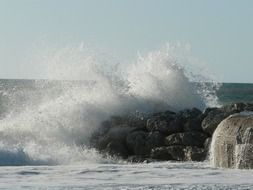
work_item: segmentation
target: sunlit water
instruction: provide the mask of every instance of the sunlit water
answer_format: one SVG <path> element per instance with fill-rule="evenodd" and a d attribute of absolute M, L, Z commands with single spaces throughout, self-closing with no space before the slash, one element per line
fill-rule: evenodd
<path fill-rule="evenodd" d="M 154 163 L 132 164 L 117 160 L 105 158 L 96 151 L 88 148 L 87 144 L 92 133 L 100 124 L 104 120 L 113 115 L 137 112 L 150 113 L 168 109 L 176 111 L 187 108 L 197 107 L 202 110 L 208 106 L 219 106 L 219 101 L 215 93 L 219 85 L 215 83 L 204 84 L 206 77 L 191 72 L 189 59 L 179 53 L 175 47 L 168 47 L 163 50 L 152 52 L 145 57 L 140 56 L 136 62 L 120 68 L 105 64 L 106 61 L 83 49 L 67 48 L 43 56 L 42 62 L 45 66 L 44 73 L 49 80 L 0 80 L 0 189 L 248 189 L 253 188 L 252 176 L 253 172 L 249 170 L 226 170 L 211 168 L 208 161 L 201 163 L 160 162 Z M 226 103 L 230 100 L 228 95 L 234 92 L 225 94 Z"/>
<path fill-rule="evenodd" d="M 252 178 L 253 174 L 253 170 L 243 170 L 215 169 L 209 166 L 208 163 L 194 163 L 190 162 L 184 163 L 162 162 L 161 163 L 137 164 L 91 164 L 53 166 L 30 166 L 8 167 L 2 167 L 0 170 L 0 189 L 93 189 L 156 189 L 218 189 L 222 190 L 231 189 L 253 189 L 253 183 Z"/>

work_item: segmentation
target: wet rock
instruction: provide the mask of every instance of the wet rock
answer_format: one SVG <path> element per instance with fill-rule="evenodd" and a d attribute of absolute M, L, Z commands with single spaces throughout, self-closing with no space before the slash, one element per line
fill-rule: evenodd
<path fill-rule="evenodd" d="M 161 147 L 153 149 L 151 153 L 151 158 L 161 160 L 167 160 L 186 161 L 201 161 L 205 160 L 206 156 L 206 151 L 202 148 L 186 146 L 178 145 L 174 145 L 176 146 Z"/>
<path fill-rule="evenodd" d="M 161 147 L 153 149 L 151 153 L 151 158 L 161 160 L 175 160 L 180 161 L 184 160 L 184 153 L 183 146 L 170 146 L 168 147 Z"/>
<path fill-rule="evenodd" d="M 97 144 L 96 143 L 96 148 L 101 151 L 106 151 L 110 154 L 118 156 L 126 157 L 129 154 L 128 151 L 126 144 L 126 138 L 128 134 L 132 131 L 132 127 L 128 127 L 124 126 L 126 127 L 114 127 L 110 129 L 107 134 L 99 138 Z"/>
<path fill-rule="evenodd" d="M 125 158 L 127 158 L 129 153 L 128 152 L 124 143 L 121 142 L 111 141 L 106 145 L 106 147 L 102 152 L 108 153 L 109 155 Z"/>
<path fill-rule="evenodd" d="M 148 163 L 156 161 L 157 160 L 152 159 L 148 157 L 144 157 L 135 155 L 133 156 L 129 156 L 127 159 L 128 162 L 137 163 Z"/>
<path fill-rule="evenodd" d="M 149 154 L 151 150 L 152 149 L 156 147 L 159 147 L 164 145 L 164 141 L 165 137 L 164 135 L 156 131 L 157 132 L 149 133 L 149 134 L 147 138 L 147 143 L 146 141 L 147 146 L 149 149 Z"/>
<path fill-rule="evenodd" d="M 205 160 L 207 155 L 207 151 L 205 149 L 196 147 L 187 147 L 185 150 L 185 160 L 188 161 L 203 161 Z"/>
<path fill-rule="evenodd" d="M 220 108 L 214 108 L 210 111 L 207 114 L 207 115 L 202 122 L 202 129 L 207 133 L 211 136 L 221 121 L 228 117 L 229 116 L 235 113 L 238 113 L 244 111 L 252 111 L 253 109 L 253 105 L 251 104 L 239 103 L 235 103 L 233 104 L 227 105 Z"/>
<path fill-rule="evenodd" d="M 126 141 L 127 146 L 131 153 L 135 155 L 149 155 L 152 149 L 153 148 L 164 145 L 164 136 L 162 135 L 158 132 L 149 133 L 142 131 L 135 131 L 129 134 L 128 135 Z"/>
<path fill-rule="evenodd" d="M 167 111 L 154 113 L 153 116 L 156 117 L 157 117 L 163 120 L 170 119 L 170 117 L 176 114 L 175 112 L 168 110 Z"/>
<path fill-rule="evenodd" d="M 102 122 L 101 124 L 101 128 L 105 128 L 106 129 L 114 127 L 118 127 L 126 125 L 130 127 L 137 128 L 145 128 L 147 120 L 147 115 L 139 112 L 135 112 L 127 115 L 121 116 L 112 116 L 107 120 Z"/>
<path fill-rule="evenodd" d="M 182 131 L 182 129 L 181 118 L 177 118 L 175 113 L 173 112 L 168 111 L 163 113 L 158 113 L 154 114 L 151 118 L 147 120 L 147 124 L 146 127 L 149 132 L 158 131 L 163 134 L 168 135 L 173 133 Z"/>
<path fill-rule="evenodd" d="M 144 128 L 146 127 L 147 119 L 148 118 L 147 114 L 146 114 L 139 112 L 136 111 L 136 112 L 130 114 L 126 117 L 127 123 L 130 127 L 139 128 Z"/>
<path fill-rule="evenodd" d="M 108 153 L 111 155 L 136 160 L 136 162 L 140 161 L 145 158 L 165 160 L 172 160 L 185 161 L 190 160 L 199 161 L 204 159 L 209 149 L 212 134 L 222 120 L 230 115 L 244 110 L 249 111 L 253 111 L 253 104 L 236 103 L 224 106 L 220 108 L 207 108 L 204 113 L 197 109 L 196 108 L 183 110 L 177 113 L 169 111 L 155 113 L 152 115 L 147 115 L 142 113 L 136 112 L 121 116 L 112 116 L 106 121 L 102 122 L 101 127 L 91 136 L 90 141 L 91 146 L 96 148 L 104 153 Z M 244 143 L 243 139 L 237 138 L 237 148 L 243 148 L 245 143 Z M 252 134 L 251 129 L 246 134 Z"/>
<path fill-rule="evenodd" d="M 203 133 L 195 131 L 191 132 L 189 132 L 179 133 L 173 134 L 165 138 L 165 144 L 169 146 L 174 145 L 180 145 L 191 146 L 195 146 L 203 148 L 204 147 L 204 143 L 207 138 L 207 135 Z"/>
<path fill-rule="evenodd" d="M 111 116 L 109 120 L 107 122 L 110 127 L 112 127 L 119 126 L 123 124 L 127 124 L 127 123 L 126 119 L 120 116 Z"/>
<path fill-rule="evenodd" d="M 96 147 L 97 149 L 98 145 L 98 142 L 107 134 L 111 127 L 110 121 L 108 120 L 105 121 L 103 121 L 100 125 L 97 130 L 92 133 L 90 139 L 88 140 L 90 141 L 89 144 L 91 147 Z M 83 143 L 78 143 L 81 144 L 85 144 Z"/>
<path fill-rule="evenodd" d="M 243 109 L 245 111 L 253 111 L 253 104 L 251 103 L 245 103 L 245 105 Z"/>
<path fill-rule="evenodd" d="M 245 103 L 231 103 L 233 104 L 229 104 L 224 106 L 220 108 L 223 112 L 238 113 L 244 111 L 251 111 L 253 107 L 253 104 Z"/>
<path fill-rule="evenodd" d="M 135 131 L 133 132 L 128 134 L 127 138 L 126 139 L 126 143 L 127 147 L 130 151 L 130 154 L 134 155 L 144 155 L 148 154 L 148 148 L 146 146 L 146 139 L 148 135 L 148 133 L 143 131 Z"/>
<path fill-rule="evenodd" d="M 194 109 L 190 109 L 184 110 L 180 112 L 183 124 L 183 130 L 186 131 L 202 131 L 201 123 L 203 119 L 203 116 L 201 111 L 196 108 L 192 108 Z"/>
<path fill-rule="evenodd" d="M 210 111 L 207 116 L 206 116 L 202 122 L 202 126 L 203 132 L 204 130 L 207 134 L 212 135 L 215 130 L 221 121 L 230 115 L 230 113 L 225 113 L 221 110 L 219 109 L 215 109 L 211 111 Z"/>
<path fill-rule="evenodd" d="M 216 167 L 232 168 L 249 169 L 253 169 L 253 112 L 247 113 L 235 114 L 227 118 L 221 122 L 215 131 L 212 142 L 211 150 L 212 164 Z"/>

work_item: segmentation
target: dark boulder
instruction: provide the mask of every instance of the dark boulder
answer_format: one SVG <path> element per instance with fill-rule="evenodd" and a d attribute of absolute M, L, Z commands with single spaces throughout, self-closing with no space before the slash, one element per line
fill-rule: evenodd
<path fill-rule="evenodd" d="M 147 140 L 146 143 L 147 148 L 148 146 L 149 152 L 150 153 L 153 148 L 162 146 L 166 145 L 164 143 L 165 136 L 162 134 L 156 131 L 152 133 L 149 133 L 149 134 L 146 140 Z"/>
<path fill-rule="evenodd" d="M 181 119 L 183 123 L 183 130 L 186 131 L 202 131 L 201 123 L 203 119 L 203 117 L 202 113 L 199 109 L 195 108 L 191 109 L 184 110 L 178 113 L 179 117 L 181 117 Z"/>
<path fill-rule="evenodd" d="M 158 131 L 163 134 L 168 135 L 184 131 L 202 131 L 201 123 L 203 119 L 203 115 L 201 111 L 196 108 L 192 108 L 194 109 L 187 109 L 176 113 L 168 111 L 164 113 L 160 113 L 154 114 L 151 118 L 147 120 L 147 130 L 150 131 Z"/>
<path fill-rule="evenodd" d="M 108 120 L 105 121 L 103 121 L 97 129 L 92 133 L 90 138 L 89 141 L 89 145 L 92 147 L 98 148 L 98 142 L 107 134 L 111 127 L 110 121 Z M 83 143 L 78 143 L 81 144 L 85 144 Z"/>
<path fill-rule="evenodd" d="M 106 147 L 102 152 L 103 152 L 112 156 L 120 157 L 125 158 L 127 158 L 129 153 L 128 152 L 124 143 L 113 141 L 112 141 L 108 143 Z"/>
<path fill-rule="evenodd" d="M 167 147 L 160 147 L 153 149 L 151 153 L 151 157 L 152 159 L 163 160 L 175 160 L 180 161 L 184 160 L 184 153 L 183 146 L 171 146 Z"/>
<path fill-rule="evenodd" d="M 191 146 L 204 147 L 204 143 L 207 138 L 207 135 L 203 133 L 195 131 L 192 132 L 176 133 L 169 136 L 165 138 L 165 144 L 169 146 L 174 145 L 180 145 Z"/>
<path fill-rule="evenodd" d="M 207 116 L 206 116 L 202 122 L 202 127 L 203 131 L 204 131 L 208 134 L 212 136 L 213 133 L 221 121 L 223 120 L 231 114 L 232 113 L 224 112 L 220 109 L 216 108 L 218 109 L 215 109 L 209 112 Z"/>
<path fill-rule="evenodd" d="M 206 116 L 202 122 L 202 129 L 207 133 L 211 136 L 217 127 L 221 122 L 223 120 L 229 116 L 233 114 L 238 113 L 244 111 L 252 111 L 253 109 L 253 104 L 239 103 L 235 103 L 227 105 L 226 105 L 220 108 L 214 108 L 209 111 L 206 115 Z"/>
<path fill-rule="evenodd" d="M 154 113 L 153 116 L 156 117 L 157 117 L 164 120 L 168 119 L 172 116 L 176 114 L 175 112 L 168 110 L 167 111 Z"/>
<path fill-rule="evenodd" d="M 130 127 L 123 126 L 121 127 L 114 127 L 109 130 L 105 135 L 100 137 L 97 142 L 96 147 L 97 149 L 103 152 L 107 152 L 112 155 L 120 156 L 125 157 L 128 155 L 128 150 L 126 144 L 126 138 L 128 134 L 132 131 L 132 128 Z"/>
<path fill-rule="evenodd" d="M 126 143 L 127 147 L 129 150 L 131 155 L 144 155 L 148 154 L 148 148 L 146 146 L 146 141 L 148 134 L 147 132 L 141 131 L 135 131 L 133 132 L 128 134 L 126 138 Z"/>
<path fill-rule="evenodd" d="M 248 104 L 242 103 L 233 103 L 231 104 L 225 105 L 219 108 L 220 110 L 226 113 L 237 113 L 243 111 L 247 110 L 246 109 L 247 106 L 248 108 Z"/>
<path fill-rule="evenodd" d="M 129 150 L 130 150 L 131 154 L 138 155 L 147 155 L 151 153 L 152 148 L 158 147 L 164 145 L 164 136 L 162 135 L 158 132 L 149 133 L 142 131 L 134 131 L 130 133 L 129 133 L 126 139 L 126 143 Z"/>
<path fill-rule="evenodd" d="M 184 146 L 178 145 L 174 145 L 176 146 L 161 147 L 153 149 L 151 153 L 151 158 L 161 160 L 167 160 L 186 161 L 201 161 L 205 160 L 206 156 L 206 152 L 205 149 L 196 147 Z"/>
<path fill-rule="evenodd" d="M 131 113 L 121 116 L 111 116 L 110 119 L 103 122 L 102 121 L 101 127 L 108 129 L 108 128 L 122 126 L 122 125 L 126 125 L 130 127 L 137 128 L 145 128 L 147 120 L 147 115 L 143 113 L 137 112 L 133 112 L 135 113 Z"/>
<path fill-rule="evenodd" d="M 188 147 L 190 146 L 186 147 L 185 152 L 185 160 L 188 161 L 203 161 L 205 160 L 207 155 L 207 151 L 205 149 L 196 147 Z"/>
<path fill-rule="evenodd" d="M 136 112 L 130 114 L 126 116 L 126 121 L 127 125 L 131 126 L 129 127 L 140 128 L 144 128 L 146 127 L 147 119 L 148 118 L 147 114 L 146 114 L 139 112 L 136 111 Z"/>
<path fill-rule="evenodd" d="M 149 132 L 158 131 L 163 134 L 166 135 L 172 134 L 173 133 L 182 131 L 182 129 L 181 118 L 177 118 L 175 113 L 170 111 L 165 111 L 167 112 L 157 113 L 152 116 L 152 117 L 147 120 L 147 124 L 146 127 Z"/>

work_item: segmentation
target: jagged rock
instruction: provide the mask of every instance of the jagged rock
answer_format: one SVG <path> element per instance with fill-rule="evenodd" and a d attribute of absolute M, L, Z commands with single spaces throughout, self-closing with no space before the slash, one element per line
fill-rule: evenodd
<path fill-rule="evenodd" d="M 170 117 L 176 114 L 175 112 L 168 110 L 167 111 L 154 113 L 153 116 L 156 117 L 157 117 L 163 120 L 170 119 Z"/>
<path fill-rule="evenodd" d="M 131 154 L 140 155 L 144 155 L 148 154 L 148 148 L 146 146 L 146 139 L 148 135 L 148 133 L 143 131 L 135 131 L 133 132 L 128 134 L 126 140 L 126 144 L 128 148 L 129 149 Z"/>
<path fill-rule="evenodd" d="M 166 111 L 166 112 L 154 114 L 151 118 L 147 120 L 147 123 L 146 127 L 149 132 L 158 131 L 163 134 L 168 135 L 173 133 L 182 131 L 182 129 L 181 118 L 177 118 L 175 113 L 170 111 Z"/>
<path fill-rule="evenodd" d="M 149 154 L 151 150 L 152 149 L 156 147 L 159 147 L 164 145 L 164 142 L 165 136 L 160 133 L 156 131 L 152 133 L 149 133 L 148 137 L 147 138 L 146 145 L 149 149 Z"/>
<path fill-rule="evenodd" d="M 206 153 L 205 149 L 201 148 L 186 146 L 178 145 L 174 145 L 176 146 L 161 147 L 153 149 L 151 153 L 151 158 L 161 160 L 167 160 L 186 161 L 203 161 L 206 157 Z"/>
<path fill-rule="evenodd" d="M 132 154 L 139 155 L 149 155 L 152 148 L 164 145 L 164 136 L 159 133 L 160 132 L 149 133 L 142 131 L 135 131 L 127 135 L 126 143 L 128 148 L 131 152 Z"/>
<path fill-rule="evenodd" d="M 248 169 L 253 169 L 253 112 L 249 113 L 245 113 L 235 114 L 227 118 L 220 123 L 213 135 L 213 138 L 211 146 L 211 154 L 212 162 L 215 167 L 233 168 Z"/>
<path fill-rule="evenodd" d="M 131 127 L 123 126 L 125 127 L 114 127 L 110 129 L 106 135 L 99 138 L 97 143 L 96 148 L 101 151 L 108 151 L 109 154 L 125 157 L 129 154 L 127 150 L 128 150 L 126 144 L 126 138 L 129 133 L 133 130 Z"/>
<path fill-rule="evenodd" d="M 147 115 L 143 113 L 139 112 L 135 112 L 131 114 L 130 114 L 126 117 L 127 119 L 127 123 L 130 127 L 139 128 L 144 128 L 146 127 L 147 119 Z"/>
<path fill-rule="evenodd" d="M 106 148 L 102 151 L 109 154 L 111 154 L 109 155 L 125 158 L 127 158 L 129 153 L 128 152 L 125 145 L 121 142 L 111 141 L 106 145 Z"/>
<path fill-rule="evenodd" d="M 101 124 L 101 127 L 91 136 L 90 141 L 91 146 L 96 148 L 104 153 L 108 153 L 111 155 L 132 159 L 141 162 L 142 158 L 150 158 L 165 160 L 174 160 L 185 161 L 189 160 L 200 161 L 204 159 L 209 149 L 209 146 L 212 139 L 210 137 L 217 126 L 225 117 L 243 110 L 253 110 L 253 104 L 236 103 L 236 104 L 227 105 L 220 108 L 207 108 L 204 113 L 197 109 L 196 108 L 183 110 L 177 113 L 169 111 L 155 113 L 149 116 L 145 114 L 137 112 L 121 116 L 113 116 L 109 119 Z M 249 130 L 248 134 L 252 134 Z M 245 145 L 239 146 L 236 147 L 242 147 Z"/>
<path fill-rule="evenodd" d="M 184 131 L 202 131 L 201 122 L 203 119 L 202 112 L 196 108 L 192 108 L 194 109 L 189 109 L 181 111 L 180 112 L 176 114 L 173 112 L 169 112 L 156 114 L 147 121 L 147 130 L 150 131 L 158 131 L 166 135 L 168 135 Z"/>
<path fill-rule="evenodd" d="M 183 124 L 183 130 L 186 131 L 202 131 L 201 123 L 203 119 L 203 116 L 201 111 L 196 108 L 192 108 L 194 109 L 190 109 L 184 110 L 180 112 Z"/>
<path fill-rule="evenodd" d="M 191 146 L 204 147 L 204 143 L 207 138 L 207 135 L 203 133 L 195 131 L 192 132 L 176 133 L 169 136 L 165 138 L 165 144 L 169 146 L 174 145 L 180 145 Z"/>
<path fill-rule="evenodd" d="M 202 129 L 207 133 L 211 136 L 221 121 L 228 117 L 229 116 L 235 113 L 238 113 L 244 111 L 252 111 L 253 109 L 253 104 L 238 103 L 234 103 L 234 104 L 227 105 L 220 108 L 215 108 L 210 111 L 209 112 L 202 122 Z"/>
<path fill-rule="evenodd" d="M 147 115 L 139 112 L 135 112 L 127 115 L 121 116 L 111 116 L 110 119 L 102 122 L 101 127 L 102 129 L 102 127 L 107 129 L 113 127 L 117 127 L 126 125 L 130 127 L 137 128 L 145 128 L 147 120 Z"/>
<path fill-rule="evenodd" d="M 188 161 L 203 161 L 205 160 L 207 155 L 207 151 L 206 150 L 202 148 L 192 147 L 187 147 L 185 150 L 185 160 Z"/>
<path fill-rule="evenodd" d="M 206 116 L 202 122 L 202 127 L 203 131 L 204 131 L 210 135 L 212 135 L 215 130 L 221 121 L 230 115 L 230 113 L 225 113 L 221 110 L 217 108 L 218 109 L 215 109 L 209 112 L 207 116 Z"/>

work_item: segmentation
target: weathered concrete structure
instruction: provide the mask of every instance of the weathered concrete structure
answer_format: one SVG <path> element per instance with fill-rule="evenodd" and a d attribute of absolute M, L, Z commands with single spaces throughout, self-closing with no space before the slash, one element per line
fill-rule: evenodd
<path fill-rule="evenodd" d="M 241 113 L 232 115 L 221 122 L 218 126 L 213 135 L 213 138 L 211 146 L 211 161 L 215 167 L 231 168 L 248 169 L 253 169 L 253 112 L 243 112 Z"/>

